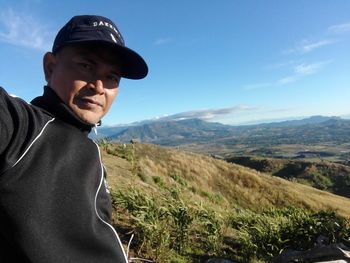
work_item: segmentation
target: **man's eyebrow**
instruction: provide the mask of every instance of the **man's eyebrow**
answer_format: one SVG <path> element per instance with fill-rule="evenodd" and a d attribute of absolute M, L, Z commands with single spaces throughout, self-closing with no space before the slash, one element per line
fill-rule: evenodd
<path fill-rule="evenodd" d="M 80 55 L 79 57 L 84 60 L 94 65 L 98 66 L 99 62 L 99 59 L 94 59 L 90 54 L 85 52 L 82 52 L 78 54 Z M 111 67 L 110 73 L 119 77 L 121 77 L 121 73 L 119 67 L 112 63 L 108 63 L 112 68 Z"/>
<path fill-rule="evenodd" d="M 115 75 L 119 77 L 121 77 L 121 73 L 120 70 L 114 69 L 112 69 L 111 72 L 111 74 Z"/>
<path fill-rule="evenodd" d="M 93 64 L 97 64 L 96 58 L 95 60 L 92 56 L 91 58 L 91 55 L 89 53 L 85 52 L 79 52 L 79 56 L 80 58 L 85 60 Z"/>
<path fill-rule="evenodd" d="M 114 68 L 110 70 L 112 74 L 114 74 L 118 76 L 121 76 L 121 71 L 119 67 L 111 60 L 109 61 L 105 60 L 97 55 L 93 55 L 89 52 L 85 51 L 80 51 L 79 54 L 80 57 L 85 60 L 97 66 L 100 61 L 103 61 L 109 65 L 113 67 Z"/>

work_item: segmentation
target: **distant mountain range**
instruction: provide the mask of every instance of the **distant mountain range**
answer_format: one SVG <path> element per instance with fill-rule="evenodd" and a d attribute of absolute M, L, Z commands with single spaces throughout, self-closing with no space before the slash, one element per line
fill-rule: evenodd
<path fill-rule="evenodd" d="M 290 120 L 277 122 L 273 122 L 260 124 L 257 125 L 264 126 L 268 126 L 272 127 L 273 126 L 278 127 L 296 126 L 310 124 L 317 124 L 322 123 L 326 121 L 333 120 L 342 120 L 342 118 L 335 116 L 330 117 L 318 115 L 314 116 L 313 116 L 306 118 L 305 118 L 298 120 Z"/>
<path fill-rule="evenodd" d="M 186 144 L 204 144 L 208 143 L 223 144 L 257 144 L 261 145 L 265 144 L 288 143 L 294 144 L 299 143 L 315 143 L 329 141 L 350 141 L 350 120 L 343 119 L 338 117 L 313 116 L 305 119 L 250 125 L 234 126 L 218 123 L 208 122 L 198 119 L 191 119 L 176 121 L 157 121 L 134 126 L 108 127 L 102 127 L 98 129 L 99 138 L 107 138 L 112 141 L 127 142 L 131 140 L 162 145 L 174 146 Z"/>

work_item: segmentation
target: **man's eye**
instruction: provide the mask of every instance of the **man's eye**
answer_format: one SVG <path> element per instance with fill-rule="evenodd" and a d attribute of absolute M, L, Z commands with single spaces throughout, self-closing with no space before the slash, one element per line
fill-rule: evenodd
<path fill-rule="evenodd" d="M 93 68 L 91 64 L 85 63 L 81 62 L 83 63 L 79 63 L 79 65 L 83 68 L 87 70 L 92 70 L 92 68 Z"/>
<path fill-rule="evenodd" d="M 115 75 L 111 75 L 107 76 L 108 79 L 116 83 L 119 83 L 120 79 L 120 77 Z"/>

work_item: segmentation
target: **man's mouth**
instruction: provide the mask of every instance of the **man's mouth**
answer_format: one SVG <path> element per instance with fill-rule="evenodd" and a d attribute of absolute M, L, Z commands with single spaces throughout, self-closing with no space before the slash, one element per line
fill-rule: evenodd
<path fill-rule="evenodd" d="M 93 98 L 89 98 L 83 97 L 85 98 L 80 98 L 79 101 L 81 101 L 84 106 L 90 107 L 94 107 L 99 106 L 97 107 L 102 107 L 102 104 L 96 100 L 92 99 Z"/>

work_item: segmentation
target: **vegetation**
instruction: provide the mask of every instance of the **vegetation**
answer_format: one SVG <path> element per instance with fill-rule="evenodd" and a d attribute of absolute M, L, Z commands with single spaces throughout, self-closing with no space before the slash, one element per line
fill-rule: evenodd
<path fill-rule="evenodd" d="M 269 260 L 283 251 L 287 249 L 292 249 L 302 251 L 312 248 L 316 244 L 321 235 L 325 241 L 322 245 L 334 243 L 349 243 L 350 234 L 349 229 L 349 221 L 339 216 L 333 211 L 322 211 L 310 213 L 308 210 L 292 207 L 285 207 L 287 208 L 273 209 L 265 211 L 260 214 L 239 213 L 231 218 L 231 226 L 238 230 L 238 239 L 241 246 L 240 250 L 244 257 L 250 259 L 254 256 L 264 260 Z"/>
<path fill-rule="evenodd" d="M 137 143 L 133 144 L 111 144 L 105 141 L 100 143 L 103 150 L 103 159 L 109 174 L 107 178 L 111 187 L 113 208 L 113 222 L 121 236 L 124 244 L 128 243 L 132 234 L 136 235 L 131 243 L 130 254 L 135 257 L 147 258 L 157 262 L 201 262 L 208 257 L 222 257 L 232 259 L 238 262 L 265 262 L 277 255 L 283 250 L 292 248 L 305 250 L 313 246 L 319 236 L 324 235 L 327 243 L 350 242 L 349 210 L 350 200 L 300 184 L 272 176 L 202 155 Z"/>
<path fill-rule="evenodd" d="M 350 167 L 345 165 L 333 163 L 325 161 L 319 161 L 315 162 L 295 160 L 279 159 L 245 156 L 240 156 L 238 157 L 231 157 L 227 159 L 227 161 L 249 167 L 261 172 L 267 173 L 293 181 L 309 185 L 318 189 L 324 190 L 350 198 Z"/>

